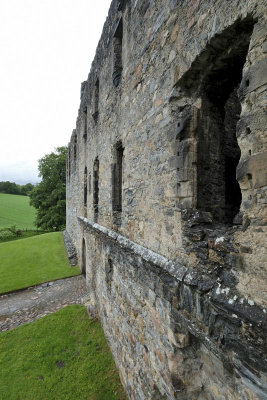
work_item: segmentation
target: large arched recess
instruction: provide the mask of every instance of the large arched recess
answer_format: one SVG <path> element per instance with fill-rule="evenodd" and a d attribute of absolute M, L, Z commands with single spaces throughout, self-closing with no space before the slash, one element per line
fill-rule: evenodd
<path fill-rule="evenodd" d="M 177 136 L 177 167 L 178 197 L 192 197 L 193 207 L 211 213 L 215 221 L 232 224 L 240 209 L 242 198 L 241 190 L 236 177 L 236 171 L 241 152 L 238 144 L 236 132 L 241 113 L 241 105 L 239 97 L 239 90 L 255 21 L 249 16 L 242 20 L 238 20 L 232 25 L 213 37 L 202 52 L 193 62 L 190 68 L 176 85 L 180 90 L 180 96 L 190 99 L 186 107 L 181 107 L 182 119 L 178 121 L 179 132 Z M 192 111 L 197 109 L 197 115 Z M 192 188 L 190 192 L 187 188 Z"/>

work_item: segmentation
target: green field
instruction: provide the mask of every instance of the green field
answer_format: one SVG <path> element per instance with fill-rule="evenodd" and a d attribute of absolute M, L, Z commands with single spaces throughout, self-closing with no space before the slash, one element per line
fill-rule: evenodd
<path fill-rule="evenodd" d="M 80 274 L 79 267 L 70 267 L 67 256 L 61 232 L 52 232 L 24 239 L 4 243 L 0 243 L 0 293 L 2 293 L 28 287 L 37 284 L 48 281 Z"/>
<path fill-rule="evenodd" d="M 25 196 L 9 194 L 0 193 L 0 228 L 7 227 L 14 225 L 19 229 L 36 229 L 34 223 L 36 212 L 35 208 L 29 205 L 29 197 Z"/>
<path fill-rule="evenodd" d="M 56 313 L 47 316 L 34 322 L 0 334 L 0 399 L 11 400 L 126 400 L 112 356 L 105 339 L 100 323 L 89 319 L 86 310 L 83 306 L 74 305 L 65 308 Z"/>

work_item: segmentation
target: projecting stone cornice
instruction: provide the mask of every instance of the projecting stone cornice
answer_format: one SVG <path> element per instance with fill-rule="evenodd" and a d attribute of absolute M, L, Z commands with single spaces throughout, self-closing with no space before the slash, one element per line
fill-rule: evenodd
<path fill-rule="evenodd" d="M 94 230 L 107 236 L 111 239 L 118 242 L 122 247 L 126 249 L 131 251 L 137 255 L 142 257 L 145 261 L 149 262 L 158 266 L 175 278 L 180 281 L 182 281 L 188 271 L 188 268 L 177 262 L 171 261 L 165 257 L 136 243 L 112 230 L 101 225 L 86 218 L 79 216 L 78 218 L 83 224 L 87 225 Z"/>
<path fill-rule="evenodd" d="M 110 245 L 110 252 L 107 256 L 116 259 L 120 253 L 126 255 L 125 260 L 133 265 L 137 265 L 141 271 L 143 263 L 144 275 L 151 267 L 152 275 L 157 274 L 162 284 L 158 283 L 154 293 L 159 293 L 163 290 L 166 296 L 169 291 L 169 296 L 175 296 L 170 299 L 172 305 L 171 314 L 174 323 L 181 323 L 192 335 L 198 339 L 227 366 L 235 370 L 245 383 L 261 396 L 267 389 L 263 381 L 254 374 L 253 369 L 248 370 L 248 364 L 264 374 L 266 370 L 266 365 L 264 359 L 264 341 L 266 326 L 266 310 L 254 304 L 252 300 L 243 298 L 234 287 L 225 287 L 216 279 L 207 275 L 200 267 L 195 271 L 177 262 L 172 261 L 165 257 L 138 244 L 118 233 L 86 218 L 79 216 L 78 221 L 82 224 L 86 231 L 98 237 L 102 242 Z M 216 324 L 220 325 L 223 330 L 219 339 L 216 335 Z M 139 273 L 135 279 L 142 279 Z M 130 260 L 126 254 L 131 255 Z M 261 328 L 261 333 L 259 336 L 259 328 Z"/>
<path fill-rule="evenodd" d="M 260 325 L 264 328 L 267 324 L 266 319 L 266 310 L 258 306 L 251 299 L 246 299 L 239 293 L 235 287 L 227 287 L 222 285 L 218 280 L 204 273 L 200 270 L 194 270 L 187 267 L 178 262 L 173 261 L 141 245 L 136 243 L 122 235 L 112 230 L 82 216 L 78 216 L 78 220 L 86 227 L 100 234 L 116 243 L 122 248 L 143 259 L 143 260 L 160 268 L 162 272 L 168 274 L 185 285 L 205 294 L 213 304 L 223 308 L 225 312 L 229 313 L 233 319 L 239 318 L 259 327 Z"/>

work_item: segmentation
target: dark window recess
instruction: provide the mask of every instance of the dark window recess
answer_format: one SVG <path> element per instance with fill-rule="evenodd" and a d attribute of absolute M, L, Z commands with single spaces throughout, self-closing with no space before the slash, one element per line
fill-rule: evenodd
<path fill-rule="evenodd" d="M 88 190 L 87 185 L 87 167 L 85 167 L 84 174 L 84 207 L 87 207 L 87 188 Z"/>
<path fill-rule="evenodd" d="M 249 17 L 242 21 L 238 21 L 232 26 L 213 38 L 205 50 L 192 64 L 191 68 L 182 79 L 181 87 L 185 90 L 202 98 L 202 106 L 199 113 L 196 132 L 197 146 L 197 208 L 211 212 L 215 220 L 225 223 L 232 223 L 235 216 L 239 211 L 242 199 L 241 192 L 236 176 L 236 170 L 241 154 L 236 135 L 236 129 L 237 123 L 240 118 L 241 106 L 238 95 L 238 91 L 242 78 L 242 72 L 246 59 L 254 23 L 253 19 Z"/>
<path fill-rule="evenodd" d="M 91 193 L 91 189 L 92 191 L 91 186 L 91 174 L 89 174 L 88 182 L 89 186 L 88 191 L 89 196 Z"/>
<path fill-rule="evenodd" d="M 85 107 L 84 112 L 84 129 L 83 138 L 85 142 L 87 139 L 87 107 Z"/>
<path fill-rule="evenodd" d="M 85 239 L 83 239 L 82 244 L 82 273 L 85 278 L 86 278 L 86 250 Z"/>
<path fill-rule="evenodd" d="M 122 52 L 123 30 L 123 26 L 122 17 L 119 21 L 117 26 L 115 32 L 113 39 L 113 76 L 112 76 L 114 87 L 118 87 L 121 81 L 122 71 L 123 68 L 122 63 Z"/>
<path fill-rule="evenodd" d="M 127 0 L 119 0 L 118 3 L 118 11 L 122 11 L 125 7 Z"/>
<path fill-rule="evenodd" d="M 98 220 L 98 213 L 99 195 L 99 162 L 98 158 L 96 158 L 93 168 L 93 199 L 94 217 L 94 221 L 97 222 Z"/>
<path fill-rule="evenodd" d="M 123 166 L 123 152 L 124 150 L 120 141 L 115 147 L 115 163 L 111 165 L 112 171 L 112 205 L 113 215 L 115 219 L 114 223 L 119 223 L 119 222 L 116 218 L 118 217 L 119 219 L 122 208 L 122 188 Z"/>
<path fill-rule="evenodd" d="M 75 135 L 74 138 L 74 160 L 76 163 L 77 155 L 77 135 Z"/>
<path fill-rule="evenodd" d="M 94 112 L 92 116 L 96 124 L 98 122 L 99 112 L 99 80 L 98 78 L 95 84 L 94 99 Z"/>

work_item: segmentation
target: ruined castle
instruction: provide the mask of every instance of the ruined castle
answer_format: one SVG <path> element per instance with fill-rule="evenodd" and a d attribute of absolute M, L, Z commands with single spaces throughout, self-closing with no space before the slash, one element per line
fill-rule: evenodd
<path fill-rule="evenodd" d="M 266 203 L 267 168 L 266 149 L 266 115 L 264 111 L 266 88 L 266 0 L 113 0 L 88 78 L 82 85 L 78 118 L 69 145 L 67 164 L 67 230 L 77 250 L 79 264 L 86 279 L 90 295 L 88 311 L 98 314 L 129 399 L 134 400 L 244 400 L 267 399 L 266 356 L 266 228 L 267 224 Z"/>

